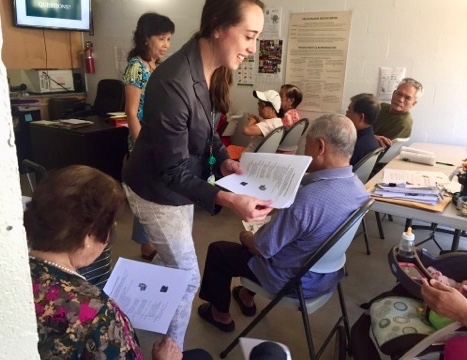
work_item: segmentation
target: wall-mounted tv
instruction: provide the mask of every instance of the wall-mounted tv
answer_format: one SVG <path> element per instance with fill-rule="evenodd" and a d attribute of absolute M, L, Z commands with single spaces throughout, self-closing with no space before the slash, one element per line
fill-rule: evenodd
<path fill-rule="evenodd" d="M 52 29 L 86 31 L 90 30 L 90 0 L 13 0 L 13 12 L 15 25 L 19 27 L 30 27 Z"/>

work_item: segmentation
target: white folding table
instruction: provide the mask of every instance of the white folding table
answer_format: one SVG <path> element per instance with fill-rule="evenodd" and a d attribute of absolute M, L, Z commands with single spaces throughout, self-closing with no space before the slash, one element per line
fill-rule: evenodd
<path fill-rule="evenodd" d="M 463 217 L 457 215 L 457 209 L 452 203 L 448 204 L 443 212 L 433 212 L 426 210 L 418 209 L 404 205 L 380 201 L 376 198 L 370 210 L 378 212 L 410 219 L 415 219 L 430 223 L 434 223 L 455 229 L 452 246 L 452 250 L 457 250 L 459 243 L 460 235 L 462 231 L 467 231 L 467 218 Z M 437 163 L 433 166 L 400 160 L 397 157 L 388 163 L 385 168 L 389 169 L 423 171 L 439 171 L 449 175 L 462 163 L 462 160 L 467 159 L 467 147 L 426 143 L 413 143 L 411 147 L 422 150 L 434 152 Z M 367 184 L 376 184 L 381 182 L 383 178 L 383 169 L 370 179 Z"/>

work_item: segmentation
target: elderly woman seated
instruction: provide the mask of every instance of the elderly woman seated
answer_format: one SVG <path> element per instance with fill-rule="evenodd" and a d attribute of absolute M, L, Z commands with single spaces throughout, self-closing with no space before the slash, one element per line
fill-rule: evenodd
<path fill-rule="evenodd" d="M 26 208 L 24 215 L 24 223 L 30 248 L 30 265 L 39 338 L 38 348 L 42 359 L 62 358 L 71 359 L 143 359 L 143 353 L 139 346 L 136 335 L 129 320 L 114 302 L 101 290 L 87 281 L 77 270 L 92 263 L 102 252 L 112 237 L 112 232 L 117 216 L 123 209 L 125 202 L 125 197 L 120 185 L 112 178 L 93 168 L 76 165 L 53 172 L 39 184 Z M 166 338 L 154 345 L 152 351 L 152 359 L 211 359 L 210 355 L 201 350 L 183 353 L 172 339 Z"/>

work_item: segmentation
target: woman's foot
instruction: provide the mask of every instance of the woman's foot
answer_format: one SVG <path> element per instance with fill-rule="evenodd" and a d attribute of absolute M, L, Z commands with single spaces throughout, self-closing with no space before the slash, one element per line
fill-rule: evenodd
<path fill-rule="evenodd" d="M 151 261 L 157 253 L 157 251 L 155 247 L 152 243 L 141 244 L 141 257 L 146 260 Z"/>

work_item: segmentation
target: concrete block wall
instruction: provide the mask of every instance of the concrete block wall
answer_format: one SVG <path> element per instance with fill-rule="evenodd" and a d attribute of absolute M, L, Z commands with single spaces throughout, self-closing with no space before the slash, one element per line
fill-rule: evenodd
<path fill-rule="evenodd" d="M 286 61 L 287 35 L 290 14 L 297 12 L 332 11 L 352 11 L 352 22 L 343 99 L 341 111 L 345 113 L 350 97 L 361 92 L 376 93 L 380 66 L 406 67 L 406 74 L 422 82 L 426 92 L 412 112 L 415 122 L 411 142 L 430 142 L 463 145 L 467 144 L 467 31 L 464 20 L 467 15 L 467 2 L 463 0 L 453 0 L 446 2 L 435 0 L 297 0 L 285 2 L 278 0 L 265 0 L 266 7 L 282 9 L 282 38 L 285 42 L 283 61 Z M 175 51 L 197 30 L 204 0 L 169 0 L 154 2 L 143 0 L 92 0 L 96 36 L 90 37 L 85 34 L 85 40 L 90 39 L 95 43 L 98 70 L 96 74 L 87 76 L 91 102 L 94 97 L 98 80 L 107 77 L 116 78 L 120 76 L 115 68 L 114 47 L 120 46 L 128 50 L 131 45 L 131 37 L 138 18 L 145 11 L 157 11 L 170 17 L 175 22 L 176 28 L 170 53 Z M 257 113 L 256 102 L 251 94 L 252 88 L 232 86 L 233 104 L 232 113 L 247 112 Z M 257 84 L 259 91 L 269 88 L 278 89 L 286 77 L 284 72 L 281 80 L 273 83 Z M 312 119 L 318 117 L 319 113 L 303 112 L 303 116 Z"/>

